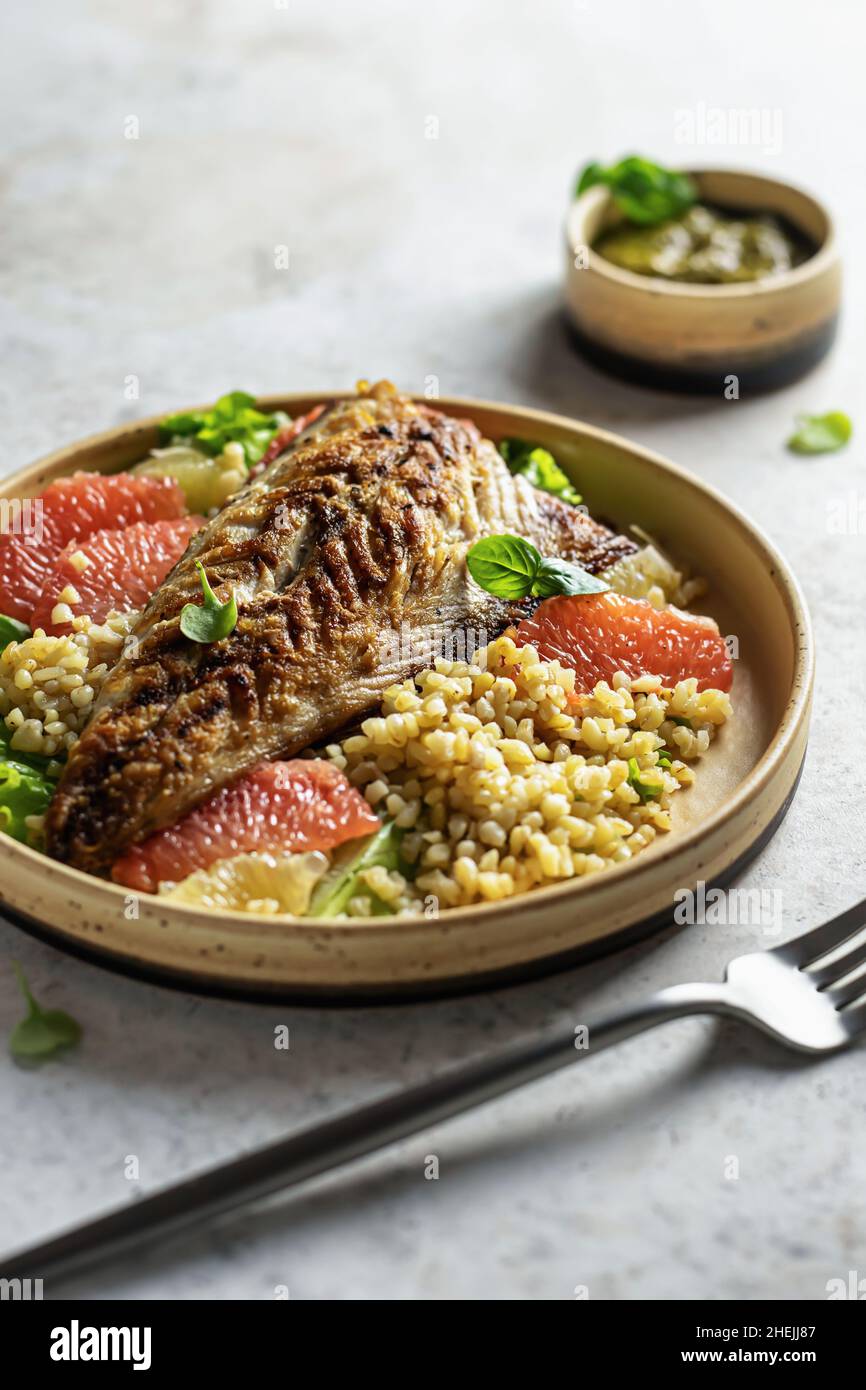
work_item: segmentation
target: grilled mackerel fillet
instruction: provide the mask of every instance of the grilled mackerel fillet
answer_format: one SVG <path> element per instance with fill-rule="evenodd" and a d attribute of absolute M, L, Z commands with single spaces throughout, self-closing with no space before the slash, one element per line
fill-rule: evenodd
<path fill-rule="evenodd" d="M 508 531 L 531 540 L 542 553 L 570 558 L 596 573 L 636 548 L 581 512 L 510 474 L 494 446 L 472 425 L 416 404 L 383 382 L 365 396 L 333 405 L 200 531 L 143 611 L 126 651 L 104 685 L 90 721 L 71 753 L 46 818 L 47 849 L 54 857 L 95 874 L 106 874 L 123 849 L 170 824 L 219 788 L 265 759 L 289 756 L 370 712 L 387 687 L 429 664 L 454 634 L 467 633 L 469 654 L 527 609 L 495 598 L 471 583 L 465 562 L 466 549 L 481 536 Z M 178 630 L 181 608 L 202 597 L 196 557 L 222 600 L 234 587 L 240 617 L 230 636 L 208 646 L 189 641 Z"/>

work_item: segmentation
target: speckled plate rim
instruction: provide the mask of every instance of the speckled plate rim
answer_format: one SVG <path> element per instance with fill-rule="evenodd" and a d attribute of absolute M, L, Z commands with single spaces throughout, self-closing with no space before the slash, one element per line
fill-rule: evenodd
<path fill-rule="evenodd" d="M 794 642 L 794 668 L 789 699 L 765 751 L 733 793 L 698 828 L 676 832 L 651 859 L 639 857 L 615 869 L 618 883 L 630 885 L 635 903 L 641 900 L 641 883 L 660 866 L 686 857 L 711 833 L 728 826 L 769 784 L 782 763 L 792 756 L 808 722 L 814 677 L 814 651 L 811 624 L 801 588 L 779 552 L 764 532 L 718 490 L 657 453 L 612 432 L 555 413 L 475 398 L 441 397 L 435 404 L 448 412 L 471 417 L 474 412 L 494 412 L 512 421 L 516 433 L 534 424 L 631 453 L 700 494 L 704 504 L 733 519 L 762 555 L 789 616 Z M 368 981 L 332 986 L 299 981 L 297 985 L 254 977 L 229 979 L 220 970 L 199 966 L 193 971 L 175 961 L 153 962 L 113 941 L 96 941 L 69 926 L 35 918 L 0 891 L 0 909 L 23 923 L 32 922 L 40 934 L 62 948 L 68 942 L 110 964 L 122 961 L 152 978 L 161 975 L 182 985 L 263 998 L 386 995 L 395 999 L 411 997 L 416 983 L 425 995 L 477 977 L 489 985 L 497 976 L 514 978 L 522 963 L 489 972 L 474 971 L 424 980 Z M 323 933 L 349 948 L 360 936 L 392 940 L 402 929 L 426 925 L 423 916 L 361 920 L 346 924 L 290 917 L 267 918 L 239 912 L 224 917 L 179 903 L 160 908 L 192 933 L 218 934 L 218 923 L 255 928 L 255 936 L 264 941 L 285 934 L 320 939 Z M 149 447 L 161 416 L 152 416 L 74 441 L 0 481 L 0 494 L 28 495 L 50 478 L 84 465 L 99 468 L 99 455 L 121 444 L 131 460 Z M 584 900 L 601 886 L 602 876 L 548 886 L 506 901 L 450 910 L 428 924 L 432 930 L 454 934 L 473 926 L 482 917 L 504 922 L 524 914 L 528 907 Z M 2 857 L 38 875 L 60 876 L 74 899 L 77 891 L 111 895 L 119 913 L 127 896 L 122 888 L 50 860 L 14 840 L 1 845 Z M 323 400 L 336 400 L 350 392 L 304 392 L 260 396 L 259 403 L 264 410 L 284 409 L 297 415 Z M 798 757 L 783 800 L 787 808 L 803 759 Z M 586 943 L 586 954 L 599 954 L 599 940 Z M 610 931 L 612 949 L 623 929 Z M 571 962 L 585 948 L 577 947 L 569 955 Z M 754 838 L 763 838 L 764 824 Z"/>
<path fill-rule="evenodd" d="M 104 947 L 72 937 L 58 941 L 55 929 L 3 905 L 0 917 L 35 938 L 88 963 L 124 977 L 174 990 L 234 1001 L 276 1005 L 287 1003 L 308 1007 L 325 1006 L 329 1008 L 390 1007 L 459 996 L 471 996 L 548 977 L 620 951 L 673 925 L 671 909 L 665 909 L 594 941 L 554 954 L 541 956 L 490 971 L 443 978 L 400 986 L 370 984 L 348 990 L 317 986 L 278 986 L 267 990 L 247 984 L 234 984 L 221 978 L 200 976 L 182 969 L 142 963 Z M 743 854 L 706 886 L 707 893 L 733 883 L 776 835 L 799 789 L 803 763 L 780 809 Z"/>

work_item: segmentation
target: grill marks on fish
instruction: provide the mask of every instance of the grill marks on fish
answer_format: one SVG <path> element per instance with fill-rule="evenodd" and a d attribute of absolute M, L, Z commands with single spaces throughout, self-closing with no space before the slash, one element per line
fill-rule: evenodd
<path fill-rule="evenodd" d="M 546 553 L 562 555 L 596 572 L 635 547 L 569 506 L 511 475 L 498 453 L 473 425 L 416 405 L 383 383 L 364 399 L 339 403 L 320 417 L 194 537 L 186 553 L 147 605 L 128 650 L 106 682 L 90 723 L 73 749 L 45 821 L 49 853 L 81 868 L 104 875 L 124 848 L 174 821 L 213 792 L 265 759 L 288 757 L 366 715 L 388 686 L 418 670 L 457 631 L 478 633 L 479 644 L 525 614 L 528 606 L 501 602 L 470 583 L 464 553 L 479 536 L 508 530 L 523 535 Z M 223 600 L 233 587 L 240 608 L 237 626 L 227 638 L 207 646 L 188 641 L 179 631 L 180 610 L 202 596 L 195 558 L 203 562 L 212 586 Z M 413 641 L 401 642 L 407 624 Z"/>

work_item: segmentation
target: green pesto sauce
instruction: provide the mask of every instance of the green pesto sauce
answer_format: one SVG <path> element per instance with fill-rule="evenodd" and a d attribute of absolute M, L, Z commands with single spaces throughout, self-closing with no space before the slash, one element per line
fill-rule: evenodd
<path fill-rule="evenodd" d="M 739 216 L 696 204 L 680 216 L 652 226 L 638 226 L 628 223 L 618 225 L 603 233 L 593 249 L 614 265 L 637 274 L 697 284 L 727 284 L 751 282 L 787 271 L 807 260 L 813 249 L 801 238 L 770 215 Z"/>

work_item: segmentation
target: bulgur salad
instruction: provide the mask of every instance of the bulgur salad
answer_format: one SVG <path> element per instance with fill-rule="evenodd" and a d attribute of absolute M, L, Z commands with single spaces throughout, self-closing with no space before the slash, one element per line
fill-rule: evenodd
<path fill-rule="evenodd" d="M 361 383 L 355 396 L 296 418 L 261 412 L 252 397 L 234 391 L 209 410 L 169 416 L 149 457 L 117 476 L 79 473 L 52 483 L 38 498 L 3 503 L 0 519 L 0 831 L 56 859 L 139 892 L 212 909 L 331 918 L 424 913 L 495 901 L 625 864 L 671 827 L 676 795 L 696 778 L 694 766 L 730 715 L 731 658 L 713 620 L 686 610 L 703 589 L 636 527 L 623 533 L 589 516 L 572 479 L 548 448 L 529 440 L 486 441 L 474 424 L 408 398 L 388 383 Z"/>

